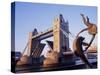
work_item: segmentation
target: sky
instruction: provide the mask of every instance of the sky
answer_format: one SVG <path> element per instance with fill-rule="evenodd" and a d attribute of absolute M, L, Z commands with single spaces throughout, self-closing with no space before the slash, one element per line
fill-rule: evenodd
<path fill-rule="evenodd" d="M 35 29 L 33 28 L 37 28 L 38 32 L 43 31 L 53 26 L 53 22 L 55 18 L 59 17 L 59 14 L 62 14 L 65 20 L 68 20 L 69 24 L 69 30 L 75 37 L 77 33 L 82 29 L 86 28 L 87 27 L 83 24 L 82 17 L 81 18 L 80 13 L 82 13 L 89 17 L 90 18 L 90 22 L 95 23 L 93 24 L 97 24 L 97 7 L 90 6 L 68 5 L 54 4 L 50 4 L 36 3 L 20 2 L 16 2 L 15 9 L 15 51 L 18 51 L 23 52 L 24 47 L 25 49 L 26 44 L 28 41 L 28 36 L 29 32 L 31 32 Z M 89 41 L 91 37 L 87 32 L 85 32 L 81 35 L 83 36 L 87 39 L 85 41 L 89 42 Z M 70 48 L 72 48 L 72 43 L 74 38 L 70 36 L 69 40 L 70 42 Z M 41 41 L 44 42 L 46 41 L 44 40 L 51 40 L 54 38 L 53 37 L 49 38 Z M 97 35 L 93 43 L 96 44 L 97 44 Z M 43 52 L 44 53 L 46 53 L 46 48 L 48 48 L 47 44 Z"/>

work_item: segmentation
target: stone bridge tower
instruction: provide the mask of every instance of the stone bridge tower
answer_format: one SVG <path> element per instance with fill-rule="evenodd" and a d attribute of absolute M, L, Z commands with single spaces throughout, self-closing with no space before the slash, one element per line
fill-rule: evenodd
<path fill-rule="evenodd" d="M 47 53 L 47 56 L 43 63 L 45 65 L 43 66 L 48 66 L 48 64 L 54 64 L 59 63 L 59 60 L 61 57 L 61 61 L 60 62 L 66 62 L 66 60 L 68 64 L 70 62 L 68 58 L 67 60 L 65 56 L 65 60 L 64 58 L 63 55 L 64 57 L 63 52 L 67 52 L 69 49 L 69 37 L 68 36 L 66 37 L 62 31 L 62 30 L 66 33 L 68 34 L 69 33 L 68 20 L 66 23 L 62 15 L 60 14 L 58 18 L 54 20 L 53 25 L 53 35 L 54 39 L 53 44 L 53 51 Z"/>
<path fill-rule="evenodd" d="M 53 26 L 53 30 L 54 42 L 53 48 L 54 50 L 55 51 L 59 53 L 60 51 L 60 53 L 65 52 L 68 50 L 69 50 L 69 37 L 68 36 L 66 37 L 61 30 L 62 29 L 67 33 L 69 33 L 68 21 L 66 22 L 63 17 L 61 13 L 58 18 L 54 20 Z"/>

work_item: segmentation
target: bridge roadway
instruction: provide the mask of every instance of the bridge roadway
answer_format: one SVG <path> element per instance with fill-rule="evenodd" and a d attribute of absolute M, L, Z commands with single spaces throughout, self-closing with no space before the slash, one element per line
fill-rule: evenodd
<path fill-rule="evenodd" d="M 53 28 L 50 28 L 42 32 L 40 32 L 36 35 L 32 36 L 32 39 L 34 39 L 38 38 L 38 40 L 42 40 L 49 37 L 53 36 Z"/>

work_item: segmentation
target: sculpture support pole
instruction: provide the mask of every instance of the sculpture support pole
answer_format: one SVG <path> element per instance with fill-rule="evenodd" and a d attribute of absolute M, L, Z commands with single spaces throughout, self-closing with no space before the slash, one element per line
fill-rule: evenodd
<path fill-rule="evenodd" d="M 85 47 L 87 48 L 83 51 L 87 51 L 87 50 L 91 45 L 95 37 L 95 33 L 93 36 L 92 34 L 92 38 L 88 46 L 89 47 Z"/>

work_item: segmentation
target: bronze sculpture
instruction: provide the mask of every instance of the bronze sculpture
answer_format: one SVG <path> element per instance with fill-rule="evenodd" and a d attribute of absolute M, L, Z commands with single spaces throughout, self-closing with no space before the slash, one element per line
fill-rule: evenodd
<path fill-rule="evenodd" d="M 90 23 L 88 16 L 85 18 L 84 14 L 79 14 L 82 16 L 83 22 L 83 23 L 88 27 L 84 29 L 79 32 L 76 37 L 78 37 L 80 33 L 85 32 L 83 31 L 88 31 L 89 34 L 93 36 L 92 37 L 88 46 L 89 47 L 85 47 L 87 48 L 83 51 L 87 51 L 87 50 L 92 43 L 97 33 L 97 28 L 96 24 Z M 86 19 L 87 17 L 87 21 Z"/>
<path fill-rule="evenodd" d="M 73 43 L 73 47 L 74 53 L 75 55 L 81 58 L 81 61 L 82 59 L 84 63 L 90 68 L 92 68 L 92 64 L 90 63 L 89 62 L 85 55 L 84 56 L 84 51 L 87 51 L 87 50 L 90 46 L 92 43 L 94 39 L 96 34 L 97 34 L 97 26 L 94 24 L 89 22 L 89 19 L 87 15 L 86 19 L 87 17 L 87 20 L 85 19 L 84 14 L 80 14 L 82 17 L 84 24 L 88 27 L 84 29 L 79 32 L 76 37 Z M 81 33 L 85 31 L 87 30 L 90 35 L 92 35 L 92 39 L 91 39 L 89 44 L 88 44 L 82 41 L 85 39 L 85 38 L 81 36 L 79 36 L 80 34 Z M 85 48 L 85 50 L 83 50 L 83 47 L 84 45 L 88 47 Z"/>

